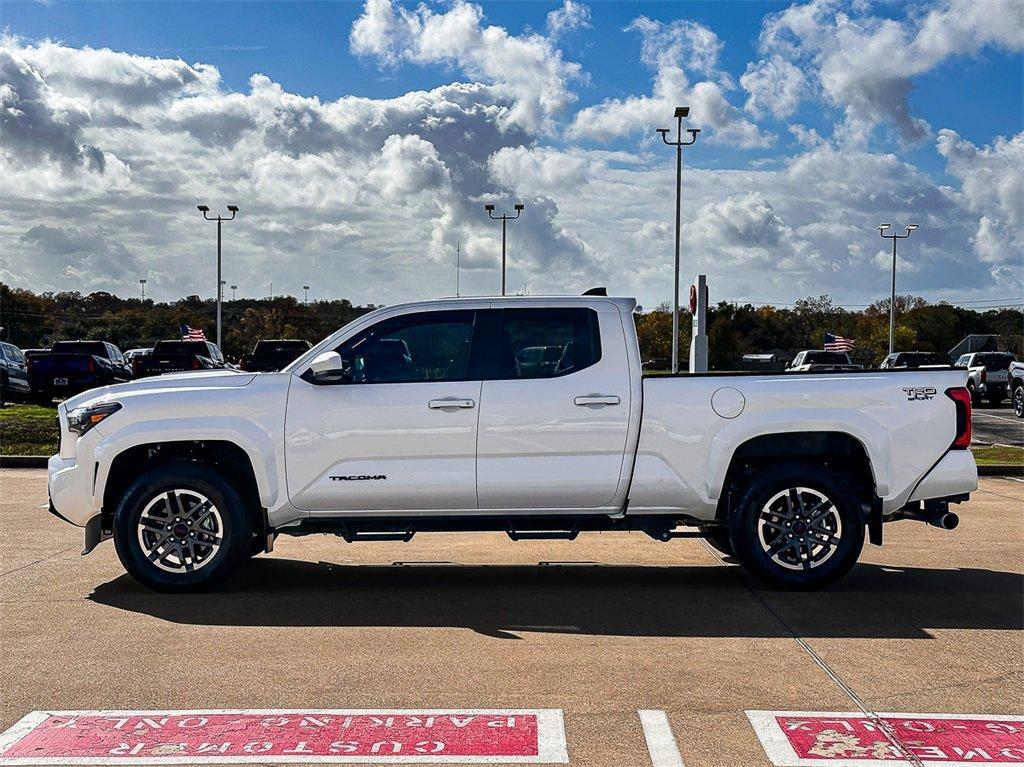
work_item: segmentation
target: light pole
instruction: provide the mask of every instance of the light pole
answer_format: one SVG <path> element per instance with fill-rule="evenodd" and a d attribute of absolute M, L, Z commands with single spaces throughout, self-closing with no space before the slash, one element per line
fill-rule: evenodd
<path fill-rule="evenodd" d="M 690 128 L 686 131 L 690 136 L 689 141 L 683 141 L 682 137 L 683 133 L 682 124 L 683 119 L 689 115 L 689 107 L 677 107 L 674 113 L 677 123 L 677 132 L 675 141 L 669 141 L 667 137 L 670 129 L 656 129 L 663 141 L 667 145 L 676 147 L 677 158 L 676 169 L 675 245 L 674 291 L 671 368 L 673 374 L 678 372 L 679 327 L 679 292 L 680 270 L 681 202 L 682 147 L 694 144 L 701 129 Z"/>
<path fill-rule="evenodd" d="M 232 285 L 230 286 L 232 291 L 232 301 L 236 301 L 236 297 L 237 285 Z"/>
<path fill-rule="evenodd" d="M 892 264 L 891 283 L 888 354 L 893 354 L 894 348 L 895 310 L 896 286 L 897 251 L 897 239 L 907 239 L 912 232 L 918 228 L 918 224 L 911 224 L 906 227 L 906 234 L 895 234 L 889 235 L 884 232 L 891 227 L 891 224 L 886 223 L 879 226 L 879 232 L 881 236 L 892 240 Z"/>
<path fill-rule="evenodd" d="M 141 286 L 141 297 L 142 301 L 145 301 L 145 286 L 147 282 L 147 279 L 140 279 L 139 282 Z"/>
<path fill-rule="evenodd" d="M 456 297 L 459 297 L 460 293 L 460 265 L 461 247 L 461 243 L 457 241 L 456 257 Z"/>
<path fill-rule="evenodd" d="M 197 209 L 203 214 L 205 220 L 217 222 L 217 282 L 216 319 L 216 330 L 217 346 L 221 347 L 222 337 L 222 287 L 224 283 L 222 279 L 222 222 L 233 220 L 240 209 L 235 205 L 228 205 L 227 209 L 232 215 L 226 218 L 219 215 L 212 218 L 209 214 L 209 207 L 205 205 L 198 205 Z"/>
<path fill-rule="evenodd" d="M 485 209 L 492 220 L 501 220 L 502 224 L 502 268 L 501 295 L 505 297 L 506 291 L 506 229 L 508 220 L 518 220 L 525 206 L 521 203 L 514 203 L 515 216 L 511 216 L 506 214 L 494 215 L 495 207 L 493 204 L 485 204 Z"/>
<path fill-rule="evenodd" d="M 309 285 L 303 285 L 304 295 L 304 304 L 308 306 L 308 295 Z"/>
<path fill-rule="evenodd" d="M 227 283 L 223 280 L 221 280 L 220 283 L 220 290 L 219 294 L 223 299 L 224 287 Z"/>

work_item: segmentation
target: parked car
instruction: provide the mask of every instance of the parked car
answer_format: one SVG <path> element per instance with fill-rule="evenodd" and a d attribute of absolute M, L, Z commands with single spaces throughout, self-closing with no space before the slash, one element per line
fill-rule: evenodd
<path fill-rule="evenodd" d="M 217 344 L 206 341 L 181 340 L 164 340 L 156 342 L 151 352 L 133 357 L 131 366 L 135 379 L 175 372 L 184 372 L 230 368 Z"/>
<path fill-rule="evenodd" d="M 311 344 L 306 340 L 284 339 L 276 340 L 261 340 L 257 342 L 251 354 L 242 355 L 239 366 L 242 370 L 250 372 L 272 372 L 280 370 L 296 358 L 311 348 Z"/>
<path fill-rule="evenodd" d="M 28 378 L 27 365 L 24 353 L 18 347 L 6 342 L 0 342 L 0 405 L 15 399 L 27 399 L 31 391 Z"/>
<path fill-rule="evenodd" d="M 968 386 L 971 390 L 976 404 L 983 396 L 993 405 L 1000 404 L 1009 392 L 1009 366 L 1016 358 L 1011 352 L 977 352 L 962 355 L 955 363 L 957 367 L 967 368 L 970 372 L 970 378 Z"/>
<path fill-rule="evenodd" d="M 840 370 L 863 370 L 862 365 L 852 363 L 847 353 L 822 350 L 806 350 L 798 353 L 787 368 L 787 372 L 833 371 Z"/>
<path fill-rule="evenodd" d="M 951 365 L 949 358 L 945 355 L 937 352 L 917 351 L 896 352 L 887 356 L 879 366 L 879 369 L 930 368 L 928 367 L 947 367 Z"/>
<path fill-rule="evenodd" d="M 572 539 L 584 531 L 640 531 L 660 541 L 701 535 L 767 583 L 786 588 L 822 587 L 839 579 L 855 564 L 867 533 L 880 545 L 883 523 L 912 518 L 949 530 L 958 522 L 949 505 L 965 501 L 978 483 L 970 442 L 970 402 L 962 369 L 739 375 L 731 374 L 642 376 L 631 298 L 586 297 L 453 299 L 387 307 L 359 317 L 277 373 L 209 372 L 139 380 L 77 397 L 60 405 L 60 452 L 48 461 L 52 511 L 84 529 L 86 552 L 111 536 L 124 567 L 140 582 L 157 590 L 180 591 L 210 588 L 259 551 L 270 550 L 276 535 L 334 534 L 346 540 L 408 540 L 421 531 L 504 531 L 513 539 Z M 535 347 L 562 347 L 558 366 L 521 364 L 519 351 Z"/>
<path fill-rule="evenodd" d="M 125 360 L 130 364 L 134 358 L 148 354 L 152 352 L 152 347 L 147 347 L 143 348 L 136 348 L 125 351 L 124 354 Z"/>
<path fill-rule="evenodd" d="M 29 354 L 27 360 L 32 400 L 50 404 L 55 397 L 68 397 L 96 387 L 127 381 L 131 379 L 131 369 L 125 362 L 122 352 L 113 344 L 103 341 L 76 340 L 55 342 L 49 351 Z"/>
<path fill-rule="evenodd" d="M 1015 361 L 1012 362 L 1008 371 L 1012 406 L 1015 414 L 1019 418 L 1024 418 L 1024 363 Z"/>

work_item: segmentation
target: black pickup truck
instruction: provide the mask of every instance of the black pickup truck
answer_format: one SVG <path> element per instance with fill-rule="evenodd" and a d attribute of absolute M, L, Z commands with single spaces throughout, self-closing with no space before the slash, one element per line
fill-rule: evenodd
<path fill-rule="evenodd" d="M 230 367 L 217 345 L 208 341 L 191 340 L 157 340 L 151 352 L 133 357 L 131 361 L 132 370 L 136 378 L 154 376 L 172 372 L 184 372 L 226 368 Z"/>
<path fill-rule="evenodd" d="M 311 348 L 309 341 L 290 339 L 277 339 L 275 340 L 261 340 L 257 342 L 252 353 L 243 355 L 240 362 L 240 369 L 249 372 L 271 372 L 278 371 Z"/>
<path fill-rule="evenodd" d="M 32 353 L 26 356 L 32 400 L 49 403 L 56 397 L 66 398 L 95 387 L 130 381 L 133 375 L 119 348 L 107 341 L 57 341 L 49 351 Z"/>

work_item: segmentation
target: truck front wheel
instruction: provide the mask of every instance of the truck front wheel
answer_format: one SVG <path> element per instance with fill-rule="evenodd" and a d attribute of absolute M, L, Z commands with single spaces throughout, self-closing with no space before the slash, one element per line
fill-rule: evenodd
<path fill-rule="evenodd" d="M 844 577 L 857 561 L 864 542 L 864 519 L 855 493 L 844 476 L 827 468 L 812 464 L 788 463 L 763 468 L 752 475 L 741 490 L 739 501 L 729 514 L 729 527 L 737 558 L 752 575 L 771 586 L 789 589 L 814 589 L 826 587 Z"/>
<path fill-rule="evenodd" d="M 119 558 L 128 573 L 145 587 L 164 592 L 202 591 L 212 587 L 233 573 L 247 558 L 252 537 L 251 522 L 241 498 L 230 482 L 213 470 L 197 464 L 181 462 L 157 467 L 147 472 L 131 485 L 119 503 L 114 515 L 114 543 Z"/>

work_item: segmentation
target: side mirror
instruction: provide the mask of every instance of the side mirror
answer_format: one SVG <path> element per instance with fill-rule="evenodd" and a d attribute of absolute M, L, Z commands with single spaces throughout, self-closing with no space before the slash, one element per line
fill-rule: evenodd
<path fill-rule="evenodd" d="M 342 359 L 338 353 L 333 351 L 320 353 L 310 364 L 311 380 L 318 383 L 333 383 L 351 380 L 351 370 L 344 367 Z"/>

